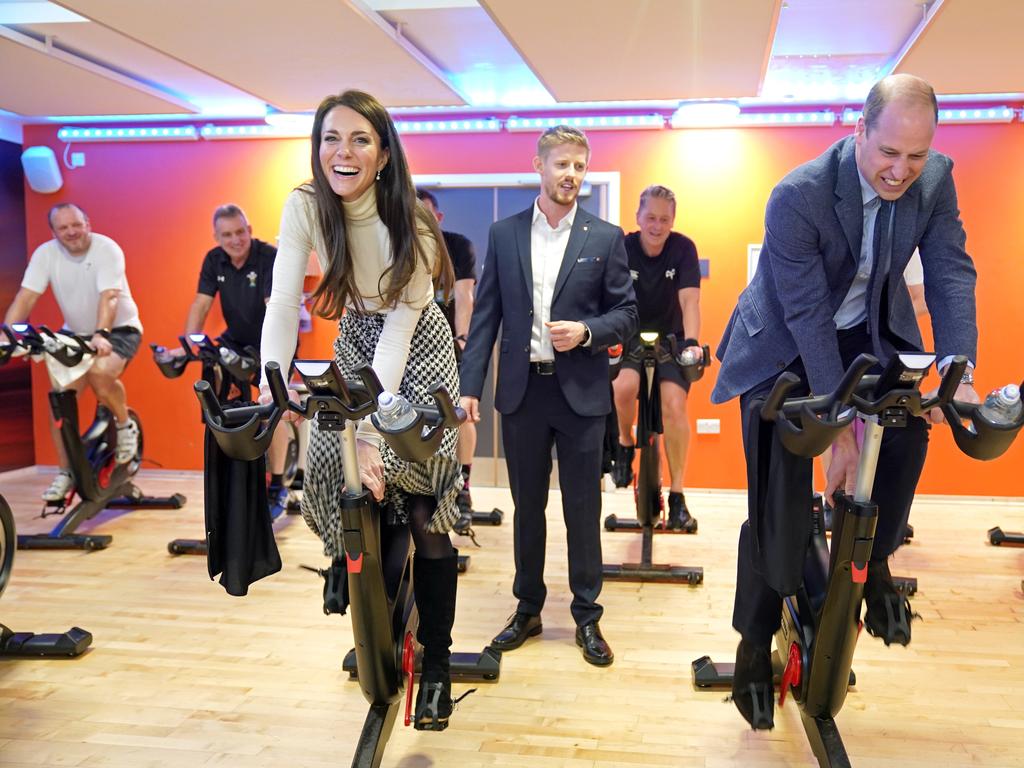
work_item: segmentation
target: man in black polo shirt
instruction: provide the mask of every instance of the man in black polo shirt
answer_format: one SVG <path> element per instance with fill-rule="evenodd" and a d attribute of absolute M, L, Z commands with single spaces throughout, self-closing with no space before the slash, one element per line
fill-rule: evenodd
<path fill-rule="evenodd" d="M 455 357 L 460 360 L 462 351 L 465 346 L 473 309 L 476 278 L 474 249 L 471 241 L 463 235 L 447 231 L 442 231 L 446 247 L 453 264 L 455 283 L 453 294 L 446 303 L 442 294 L 435 296 L 449 321 L 455 341 Z M 472 501 L 470 493 L 470 477 L 472 461 L 476 444 L 476 429 L 474 423 L 468 420 L 460 426 L 457 454 L 462 467 L 464 486 L 458 497 L 458 504 L 464 519 L 461 524 L 469 525 L 466 520 L 472 512 Z M 417 189 L 417 196 L 434 215 L 440 226 L 445 215 L 440 211 L 436 197 L 427 189 Z"/>
<path fill-rule="evenodd" d="M 214 238 L 219 245 L 207 253 L 201 268 L 197 294 L 189 310 L 185 326 L 185 333 L 201 333 L 215 297 L 220 294 L 222 312 L 227 328 L 219 337 L 220 344 L 242 354 L 247 346 L 259 350 L 266 304 L 271 292 L 273 267 L 277 251 L 275 247 L 252 237 L 252 230 L 242 209 L 233 203 L 217 207 L 213 216 Z M 268 453 L 268 464 L 271 472 L 270 495 L 272 500 L 280 496 L 288 438 L 287 430 L 283 423 L 276 432 Z"/>
<path fill-rule="evenodd" d="M 675 195 L 667 187 L 655 185 L 643 190 L 637 215 L 639 230 L 626 236 L 625 242 L 639 315 L 638 331 L 656 331 L 662 340 L 672 333 L 682 340 L 681 346 L 695 354 L 703 354 L 697 342 L 700 328 L 700 270 L 696 247 L 691 239 L 672 230 L 676 209 Z M 670 472 L 669 529 L 697 532 L 697 521 L 688 511 L 683 493 L 683 481 L 690 434 L 687 412 L 687 398 L 690 385 L 668 354 L 657 365 L 665 450 Z M 620 488 L 632 482 L 632 465 L 635 449 L 632 428 L 636 415 L 640 376 L 640 342 L 638 334 L 626 346 L 619 374 L 612 383 L 619 429 L 619 441 L 613 478 Z"/>

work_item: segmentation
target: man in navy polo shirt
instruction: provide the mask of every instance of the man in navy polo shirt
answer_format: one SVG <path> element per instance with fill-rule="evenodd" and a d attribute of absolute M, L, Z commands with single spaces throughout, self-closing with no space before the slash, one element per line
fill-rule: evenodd
<path fill-rule="evenodd" d="M 638 332 L 626 345 L 619 374 L 613 382 L 619 437 L 613 478 L 617 486 L 624 487 L 632 482 L 632 464 L 635 450 L 632 428 L 636 415 L 641 373 L 642 349 L 639 336 L 640 331 L 656 331 L 662 339 L 673 333 L 680 341 L 680 345 L 695 355 L 703 354 L 697 340 L 700 329 L 700 266 L 694 241 L 682 234 L 672 231 L 676 212 L 675 194 L 665 186 L 653 185 L 642 191 L 637 217 L 638 231 L 626 236 L 625 245 L 639 313 Z M 686 400 L 691 386 L 669 354 L 660 351 L 657 369 L 665 442 L 670 478 L 668 528 L 693 533 L 697 531 L 697 520 L 690 515 L 683 492 L 683 482 L 690 437 Z"/>
<path fill-rule="evenodd" d="M 247 346 L 259 350 L 266 304 L 271 292 L 273 268 L 277 250 L 274 246 L 252 237 L 252 229 L 243 210 L 233 203 L 217 207 L 213 216 L 214 238 L 219 245 L 206 254 L 201 268 L 197 294 L 189 310 L 185 326 L 185 333 L 201 333 L 215 298 L 219 292 L 222 311 L 227 327 L 219 338 L 220 344 L 242 354 Z M 280 494 L 288 437 L 283 424 L 277 431 L 268 453 L 268 463 L 271 474 L 270 493 L 273 500 Z"/>

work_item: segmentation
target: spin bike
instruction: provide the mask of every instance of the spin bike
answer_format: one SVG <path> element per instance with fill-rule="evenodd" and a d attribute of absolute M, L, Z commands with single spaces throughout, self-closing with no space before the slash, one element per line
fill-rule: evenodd
<path fill-rule="evenodd" d="M 37 634 L 29 632 L 14 632 L 0 622 L 0 657 L 75 657 L 85 652 L 91 644 L 92 634 L 76 626 L 61 634 Z M 4 498 L 0 495 L 0 597 L 4 593 L 10 578 L 15 552 L 14 543 L 16 539 L 15 522 L 11 509 Z"/>
<path fill-rule="evenodd" d="M 703 583 L 703 568 L 699 566 L 686 566 L 652 563 L 653 533 L 685 534 L 685 530 L 674 530 L 667 527 L 664 518 L 664 499 L 661 492 L 661 467 L 660 436 L 662 431 L 659 383 L 657 373 L 659 358 L 664 359 L 667 352 L 659 346 L 659 335 L 654 332 L 641 332 L 642 355 L 641 359 L 642 371 L 639 412 L 636 441 L 640 454 L 639 468 L 635 480 L 634 494 L 637 513 L 636 519 L 622 519 L 613 514 L 606 515 L 604 526 L 607 531 L 640 531 L 642 536 L 640 563 L 603 564 L 604 579 L 628 581 L 699 584 Z M 701 359 L 686 365 L 679 363 L 678 340 L 673 336 L 669 336 L 671 358 L 678 363 L 686 380 L 692 383 L 702 378 L 705 369 L 710 363 L 710 350 L 705 344 Z"/>
<path fill-rule="evenodd" d="M 948 366 L 935 397 L 924 400 L 918 387 L 934 360 L 934 354 L 899 353 L 880 375 L 865 375 L 878 361 L 862 353 L 846 372 L 836 391 L 825 396 L 786 398 L 799 379 L 789 372 L 780 376 L 762 408 L 761 419 L 772 421 L 786 450 L 809 459 L 821 453 L 858 414 L 865 421 L 865 434 L 858 467 L 854 497 L 838 494 L 831 551 L 826 541 L 820 506 L 814 508 L 801 589 L 784 599 L 781 625 L 775 636 L 776 650 L 772 661 L 780 682 L 780 707 L 790 690 L 798 704 L 804 729 L 820 767 L 835 768 L 851 765 L 834 718 L 842 708 L 849 686 L 855 683 L 851 662 L 862 625 L 860 612 L 879 508 L 870 499 L 884 429 L 905 426 L 909 415 L 921 416 L 934 407 L 941 407 L 959 449 L 979 461 L 992 459 L 1004 454 L 1024 424 L 1024 414 L 1012 425 L 993 424 L 978 411 L 978 405 L 952 400 L 968 359 L 959 356 Z M 697 688 L 731 687 L 734 664 L 717 664 L 706 656 L 692 662 L 692 681 Z M 908 607 L 905 601 L 894 611 L 889 634 L 882 640 L 905 644 L 910 635 Z M 769 702 L 755 702 L 755 726 L 771 726 Z M 970 419 L 973 429 L 964 428 L 961 419 Z"/>
<path fill-rule="evenodd" d="M 47 534 L 19 535 L 16 542 L 19 549 L 78 549 L 93 550 L 107 548 L 113 539 L 110 535 L 76 534 L 77 527 L 106 509 L 180 509 L 187 499 L 177 492 L 169 497 L 147 497 L 132 481 L 140 466 L 143 454 L 143 431 L 138 415 L 129 408 L 129 416 L 136 424 L 139 433 L 138 450 L 132 460 L 124 464 L 115 464 L 116 426 L 113 415 L 107 407 L 98 402 L 93 423 L 84 433 L 80 433 L 76 391 L 70 389 L 50 391 L 49 398 L 52 415 L 59 429 L 74 483 L 73 488 L 63 500 L 45 503 L 42 516 L 63 515 L 61 521 Z M 19 349 L 39 359 L 46 353 L 63 366 L 73 368 L 95 352 L 86 339 L 66 331 L 54 332 L 42 325 L 37 329 L 24 323 L 0 327 L 7 339 L 5 355 L 0 355 L 0 365 Z M 79 503 L 70 507 L 76 492 L 80 499 Z"/>
<path fill-rule="evenodd" d="M 251 461 L 264 453 L 283 414 L 289 409 L 307 418 L 316 418 L 319 430 L 340 431 L 345 482 L 341 503 L 345 555 L 342 562 L 347 575 L 332 612 L 351 611 L 355 649 L 347 654 L 344 668 L 357 680 L 370 706 L 352 761 L 353 768 L 378 767 L 404 699 L 404 725 L 412 724 L 412 685 L 417 663 L 415 638 L 418 621 L 413 592 L 411 536 L 406 526 L 390 526 L 381 521 L 381 509 L 360 482 L 357 460 L 355 422 L 375 412 L 382 385 L 370 367 L 358 370 L 360 381 L 346 381 L 333 360 L 296 360 L 294 366 L 310 393 L 302 405 L 290 401 L 278 364 L 266 363 L 266 378 L 274 401 L 268 405 L 223 409 L 206 381 L 195 385 L 205 421 L 223 451 L 234 458 Z M 422 462 L 435 453 L 445 429 L 456 428 L 465 418 L 465 413 L 454 406 L 445 387 L 436 384 L 430 393 L 437 407 L 415 405 L 418 416 L 409 427 L 394 433 L 374 421 L 385 440 L 401 459 Z M 500 653 L 488 647 L 479 654 L 453 653 L 450 660 L 451 680 L 497 680 L 500 673 Z"/>
<path fill-rule="evenodd" d="M 201 366 L 201 379 L 209 383 L 220 403 L 228 406 L 233 399 L 250 400 L 252 395 L 252 388 L 258 381 L 259 368 L 258 353 L 248 346 L 243 353 L 238 353 L 226 346 L 215 342 L 202 332 L 179 336 L 179 344 L 184 353 L 180 355 L 173 354 L 164 346 L 151 344 L 154 362 L 166 379 L 180 378 L 190 363 L 198 361 Z M 269 510 L 272 523 L 286 512 L 290 515 L 300 513 L 301 490 L 291 488 L 305 455 L 305 445 L 309 435 L 293 423 L 288 423 L 289 439 L 282 478 L 282 486 L 288 493 L 269 500 Z M 174 539 L 166 547 L 171 555 L 207 555 L 207 540 L 203 539 Z"/>

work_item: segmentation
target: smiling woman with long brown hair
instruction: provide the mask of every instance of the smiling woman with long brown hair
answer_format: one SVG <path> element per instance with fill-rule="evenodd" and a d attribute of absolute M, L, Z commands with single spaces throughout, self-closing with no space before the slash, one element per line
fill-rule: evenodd
<path fill-rule="evenodd" d="M 310 250 L 317 252 L 324 276 L 313 295 L 314 310 L 324 318 L 341 321 L 334 347 L 336 361 L 346 378 L 353 378 L 357 367 L 370 363 L 386 390 L 402 394 L 412 403 L 430 404 L 426 389 L 440 380 L 455 397 L 458 384 L 450 327 L 434 300 L 432 272 L 440 259 L 440 282 L 448 290 L 454 280 L 437 221 L 418 203 L 406 159 L 391 117 L 374 96 L 351 90 L 325 99 L 316 111 L 312 132 L 312 180 L 289 194 L 282 217 L 278 254 L 262 337 L 261 358 L 288 368 L 294 354 L 303 277 Z M 443 730 L 453 707 L 448 666 L 456 599 L 457 555 L 447 535 L 458 518 L 456 496 L 461 484 L 460 466 L 455 457 L 456 430 L 446 430 L 439 452 L 423 464 L 405 462 L 395 455 L 366 419 L 358 425 L 357 448 L 361 481 L 380 502 L 390 524 L 409 524 L 415 544 L 414 587 L 420 623 L 417 637 L 424 649 L 415 727 L 426 730 Z M 302 508 L 305 522 L 322 538 L 326 554 L 336 559 L 343 554 L 340 506 L 343 477 L 339 432 L 312 429 Z"/>

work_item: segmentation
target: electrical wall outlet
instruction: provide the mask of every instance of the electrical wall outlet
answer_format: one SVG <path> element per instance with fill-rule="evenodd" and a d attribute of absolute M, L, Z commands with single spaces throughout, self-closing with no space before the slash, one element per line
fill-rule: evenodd
<path fill-rule="evenodd" d="M 696 430 L 698 434 L 720 434 L 720 419 L 697 419 Z"/>
<path fill-rule="evenodd" d="M 86 157 L 84 152 L 72 152 L 70 156 L 71 166 L 73 168 L 84 167 L 86 164 Z"/>

